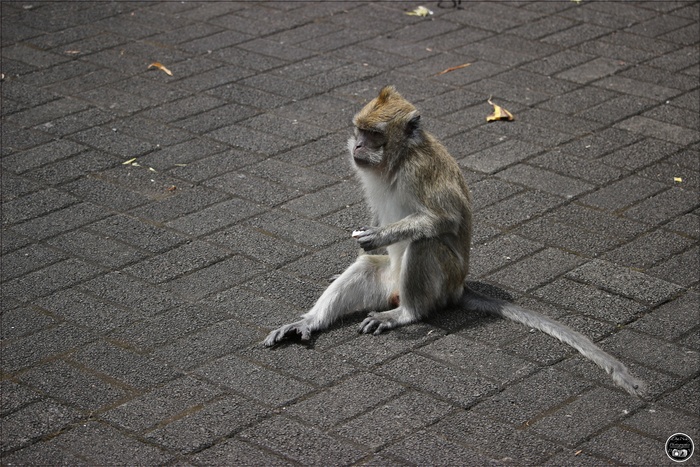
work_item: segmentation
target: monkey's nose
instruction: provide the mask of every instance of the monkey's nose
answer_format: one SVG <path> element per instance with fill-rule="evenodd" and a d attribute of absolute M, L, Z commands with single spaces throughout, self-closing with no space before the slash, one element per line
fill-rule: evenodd
<path fill-rule="evenodd" d="M 363 147 L 363 143 L 360 141 L 355 142 L 354 151 L 356 151 L 361 148 Z"/>

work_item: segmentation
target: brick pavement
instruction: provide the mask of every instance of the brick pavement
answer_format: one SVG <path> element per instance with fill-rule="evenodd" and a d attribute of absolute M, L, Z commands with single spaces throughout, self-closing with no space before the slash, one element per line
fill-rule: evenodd
<path fill-rule="evenodd" d="M 685 432 L 700 443 L 698 368 L 699 200 L 700 4 L 696 1 L 632 2 L 464 2 L 461 9 L 429 7 L 436 13 L 428 18 L 406 16 L 410 3 L 39 2 L 2 2 L 2 464 L 136 465 L 427 464 L 666 465 L 663 443 L 674 432 Z M 345 153 L 351 117 L 383 85 L 392 83 L 422 110 L 425 121 L 457 158 L 474 192 L 476 229 L 471 278 L 480 287 L 562 320 L 596 339 L 651 384 L 650 401 L 639 401 L 616 389 L 606 375 L 551 338 L 510 323 L 451 309 L 428 321 L 376 337 L 355 334 L 360 314 L 315 337 L 308 347 L 295 341 L 271 350 L 259 346 L 266 332 L 309 308 L 330 277 L 349 264 L 358 250 L 348 233 L 368 220 Z M 486 124 L 489 96 L 515 114 L 516 122 Z M 174 74 L 146 68 L 157 60 Z M 465 63 L 471 66 L 438 76 L 439 71 Z"/>

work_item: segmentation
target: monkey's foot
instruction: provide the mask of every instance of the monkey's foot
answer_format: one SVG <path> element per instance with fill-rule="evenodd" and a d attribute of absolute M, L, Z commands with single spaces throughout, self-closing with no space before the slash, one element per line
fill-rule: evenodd
<path fill-rule="evenodd" d="M 302 340 L 310 340 L 311 330 L 305 320 L 301 320 L 296 322 L 285 325 L 269 333 L 264 341 L 263 346 L 269 347 L 274 345 L 279 342 L 288 335 L 295 333 L 300 334 Z"/>
<path fill-rule="evenodd" d="M 366 334 L 371 333 L 377 335 L 386 330 L 389 330 L 397 327 L 401 324 L 395 319 L 395 314 L 392 310 L 384 312 L 373 312 L 369 313 L 367 318 L 365 318 L 358 328 L 358 332 Z"/>

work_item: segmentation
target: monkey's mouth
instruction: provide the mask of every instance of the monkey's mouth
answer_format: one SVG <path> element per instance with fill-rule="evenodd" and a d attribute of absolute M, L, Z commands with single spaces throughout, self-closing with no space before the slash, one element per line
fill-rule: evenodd
<path fill-rule="evenodd" d="M 353 159 L 356 165 L 361 166 L 369 166 L 373 165 L 373 164 L 370 158 L 354 155 L 353 154 Z"/>

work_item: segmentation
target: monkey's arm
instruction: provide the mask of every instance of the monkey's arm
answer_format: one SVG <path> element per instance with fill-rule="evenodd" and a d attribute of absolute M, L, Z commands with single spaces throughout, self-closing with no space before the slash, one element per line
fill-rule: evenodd
<path fill-rule="evenodd" d="M 414 241 L 449 233 L 456 234 L 459 228 L 462 219 L 460 215 L 442 213 L 438 215 L 432 212 L 422 212 L 412 214 L 398 221 L 382 227 L 362 227 L 353 233 L 353 236 L 364 250 L 368 251 L 383 247 L 405 240 L 410 240 Z"/>

